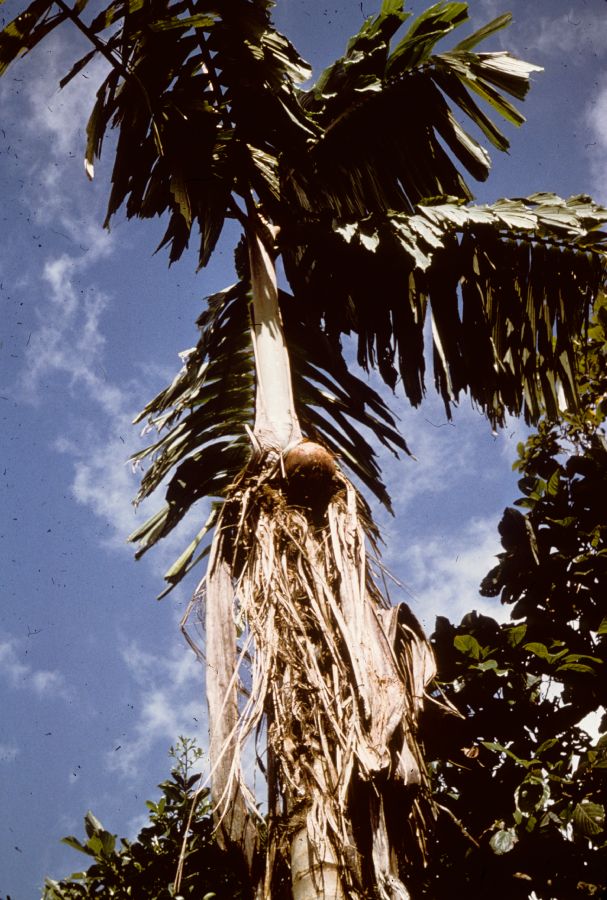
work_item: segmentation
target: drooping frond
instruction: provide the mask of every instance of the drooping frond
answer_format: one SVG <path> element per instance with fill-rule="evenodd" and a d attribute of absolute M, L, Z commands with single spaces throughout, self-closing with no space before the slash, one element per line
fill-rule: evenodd
<path fill-rule="evenodd" d="M 183 367 L 171 384 L 147 405 L 136 420 L 148 419 L 149 427 L 160 433 L 159 439 L 133 457 L 136 464 L 151 456 L 152 463 L 143 476 L 136 502 L 142 500 L 158 487 L 168 474 L 172 473 L 166 492 L 166 504 L 128 538 L 140 545 L 136 555 L 141 555 L 176 526 L 193 504 L 205 497 L 221 497 L 237 473 L 246 463 L 250 450 L 245 427 L 252 419 L 253 397 L 253 375 L 250 342 L 246 320 L 243 316 L 237 317 L 234 312 L 242 307 L 242 292 L 237 285 L 209 298 L 207 310 L 199 319 L 202 335 L 197 347 L 187 353 Z M 173 577 L 172 570 L 166 575 L 174 584 L 182 577 L 216 517 L 212 516 L 178 562 L 178 570 Z"/>
<path fill-rule="evenodd" d="M 427 320 L 431 319 L 435 383 L 449 414 L 451 406 L 465 392 L 496 425 L 503 424 L 506 414 L 524 414 L 528 422 L 536 421 L 543 410 L 556 417 L 559 407 L 558 390 L 560 384 L 566 404 L 575 407 L 575 346 L 583 335 L 586 316 L 604 280 L 607 212 L 582 195 L 565 201 L 551 194 L 537 194 L 524 200 L 505 200 L 471 208 L 455 201 L 419 206 L 413 216 L 395 213 L 347 222 L 334 221 L 321 237 L 320 230 L 310 230 L 289 262 L 286 273 L 309 317 L 323 323 L 328 339 L 337 341 L 340 335 L 354 333 L 358 339 L 358 359 L 361 366 L 377 368 L 387 384 L 394 387 L 400 378 L 411 403 L 419 405 L 425 392 L 425 349 Z"/>
<path fill-rule="evenodd" d="M 268 850 L 264 898 L 285 897 L 284 891 L 273 882 L 278 861 L 296 847 L 306 860 L 294 867 L 312 882 L 316 896 L 366 897 L 372 885 L 380 896 L 405 897 L 426 852 L 424 836 L 433 813 L 417 727 L 424 705 L 432 702 L 425 692 L 435 673 L 432 653 L 417 622 L 405 605 L 391 606 L 377 586 L 366 554 L 365 513 L 351 484 L 339 473 L 321 525 L 313 525 L 306 511 L 287 504 L 279 465 L 273 468 L 241 479 L 223 508 L 204 587 L 206 594 L 206 639 L 214 644 L 230 604 L 234 605 L 233 617 L 243 625 L 240 656 L 219 654 L 207 675 L 213 713 L 210 723 L 212 736 L 224 735 L 224 747 L 218 747 L 213 793 L 221 798 L 219 812 L 225 816 L 248 799 L 241 756 L 247 740 L 264 723 L 269 747 L 263 763 L 268 781 Z M 236 693 L 245 684 L 246 696 L 238 724 L 226 728 L 225 709 L 236 708 Z M 337 877 L 344 894 L 332 894 L 328 883 Z M 229 840 L 231 823 L 223 817 L 220 824 Z M 280 827 L 287 815 L 292 831 L 286 835 Z M 217 617 L 219 593 L 224 617 Z M 240 820 L 233 825 L 237 837 Z"/>
<path fill-rule="evenodd" d="M 107 127 L 119 128 L 107 220 L 124 204 L 128 216 L 147 218 L 169 212 L 169 221 L 161 246 L 169 244 L 171 262 L 179 258 L 189 242 L 191 229 L 197 223 L 200 234 L 199 264 L 204 267 L 216 243 L 226 216 L 231 212 L 230 196 L 259 181 L 258 162 L 313 133 L 294 99 L 292 84 L 307 77 L 310 72 L 287 40 L 271 28 L 267 3 L 232 0 L 227 3 L 156 1 L 152 9 L 138 5 L 126 15 L 112 5 L 112 26 L 120 20 L 120 67 L 112 69 L 100 91 L 88 127 L 87 165 L 99 154 Z M 96 33 L 108 26 L 108 10 L 96 16 L 91 29 Z"/>
<path fill-rule="evenodd" d="M 207 299 L 207 308 L 198 321 L 202 336 L 196 347 L 186 354 L 183 367 L 172 383 L 148 404 L 135 421 L 148 420 L 148 428 L 159 432 L 158 440 L 134 456 L 134 462 L 152 461 L 142 480 L 137 502 L 150 495 L 170 474 L 164 507 L 135 531 L 129 539 L 139 543 L 138 556 L 171 531 L 195 503 L 204 497 L 221 498 L 248 461 L 251 450 L 249 435 L 254 416 L 254 363 L 251 344 L 248 282 L 243 281 Z M 290 350 L 297 411 L 304 436 L 322 442 L 389 508 L 389 500 L 371 444 L 361 432 L 361 426 L 376 435 L 393 452 L 409 450 L 396 428 L 395 422 L 380 396 L 350 371 L 339 346 L 331 344 L 318 326 L 307 322 L 291 296 L 281 293 L 285 333 Z M 216 505 L 210 519 L 165 576 L 171 584 L 176 584 L 197 560 L 194 555 L 215 522 L 218 509 Z"/>
<path fill-rule="evenodd" d="M 59 84 L 63 87 L 96 56 L 102 56 L 111 68 L 101 85 L 87 126 L 86 171 L 92 177 L 108 129 L 118 130 L 106 222 L 123 206 L 128 217 L 148 218 L 168 214 L 167 228 L 160 246 L 168 245 L 170 262 L 177 260 L 189 244 L 192 230 L 200 232 L 199 265 L 204 266 L 212 253 L 226 217 L 234 212 L 230 197 L 256 189 L 261 195 L 277 191 L 275 169 L 279 154 L 295 150 L 317 134 L 317 128 L 300 106 L 294 87 L 312 73 L 287 39 L 272 27 L 269 12 L 271 5 L 263 0 L 162 0 L 113 2 L 86 21 L 88 0 L 81 0 L 72 8 L 63 0 L 36 0 L 0 33 L 0 76 L 18 56 L 29 51 L 55 27 L 69 20 L 86 36 L 92 48 L 73 64 Z"/>

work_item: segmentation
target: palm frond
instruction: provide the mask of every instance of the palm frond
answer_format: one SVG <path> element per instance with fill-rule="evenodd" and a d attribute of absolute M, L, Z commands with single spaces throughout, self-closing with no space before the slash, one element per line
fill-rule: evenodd
<path fill-rule="evenodd" d="M 305 510 L 286 505 L 277 468 L 245 476 L 223 510 L 203 588 L 206 601 L 206 641 L 213 655 L 207 678 L 213 753 L 213 796 L 217 799 L 221 833 L 228 842 L 240 843 L 240 808 L 249 797 L 242 775 L 242 753 L 248 737 L 265 723 L 268 737 L 268 861 L 264 897 L 283 897 L 285 888 L 272 882 L 279 858 L 303 841 L 306 864 L 300 867 L 314 882 L 317 896 L 329 896 L 327 879 L 337 877 L 345 897 L 366 897 L 370 886 L 392 885 L 393 896 L 408 896 L 404 884 L 412 881 L 426 851 L 423 837 L 432 814 L 427 775 L 417 737 L 420 714 L 429 700 L 426 691 L 435 673 L 432 652 L 416 620 L 404 604 L 392 608 L 375 583 L 366 552 L 365 513 L 351 484 L 340 475 L 321 527 L 312 526 Z M 234 637 L 226 634 L 226 619 L 244 624 L 240 655 L 213 650 Z M 246 683 L 248 692 L 240 716 L 236 716 L 238 688 Z M 285 844 L 280 829 L 286 815 L 294 833 Z M 234 825 L 227 817 L 236 809 Z"/>
<path fill-rule="evenodd" d="M 431 314 L 435 385 L 448 410 L 466 392 L 495 425 L 503 424 L 506 414 L 523 414 L 528 422 L 535 422 L 543 411 L 555 417 L 559 409 L 558 384 L 562 388 L 567 406 L 576 407 L 575 347 L 582 334 L 592 303 L 604 281 L 607 212 L 583 195 L 564 200 L 552 194 L 534 194 L 530 198 L 469 207 L 453 201 L 419 206 L 413 216 L 394 213 L 327 227 L 302 231 L 302 242 L 293 255 L 286 254 L 286 272 L 299 303 L 311 321 L 322 322 L 328 340 L 336 344 L 344 333 L 358 337 L 358 361 L 364 368 L 375 367 L 391 388 L 401 379 L 406 395 L 417 406 L 425 394 L 425 367 L 426 319 Z"/>
<path fill-rule="evenodd" d="M 468 19 L 466 3 L 438 3 L 417 18 L 392 50 L 388 43 L 398 24 L 396 12 L 381 14 L 373 23 L 367 22 L 357 37 L 351 41 L 345 55 L 321 75 L 315 86 L 302 95 L 302 105 L 323 131 L 306 156 L 284 174 L 284 192 L 302 215 L 313 218 L 325 212 L 344 220 L 390 210 L 412 213 L 417 203 L 445 195 L 471 201 L 472 194 L 459 168 L 478 180 L 485 180 L 491 167 L 487 151 L 457 120 L 460 113 L 497 148 L 505 151 L 509 145 L 506 136 L 473 98 L 473 92 L 502 117 L 517 125 L 525 120 L 507 98 L 523 99 L 529 87 L 529 74 L 540 69 L 502 52 L 474 53 L 472 47 L 509 23 L 510 15 L 501 16 L 460 43 L 450 52 L 434 53 L 435 44 Z"/>
<path fill-rule="evenodd" d="M 143 476 L 136 502 L 145 499 L 168 478 L 165 505 L 130 535 L 130 540 L 138 543 L 138 557 L 169 533 L 198 501 L 206 497 L 221 500 L 249 459 L 251 448 L 249 435 L 254 419 L 254 362 L 250 337 L 249 284 L 244 280 L 207 299 L 207 308 L 198 321 L 202 335 L 196 347 L 186 353 L 184 366 L 171 383 L 146 406 L 135 421 L 148 420 L 147 430 L 157 431 L 159 438 L 132 458 L 135 463 L 152 462 Z M 290 348 L 297 411 L 304 436 L 322 443 L 389 508 L 390 503 L 372 445 L 360 430 L 366 430 L 393 452 L 410 452 L 381 396 L 350 372 L 340 346 L 330 343 L 318 324 L 310 324 L 291 295 L 280 293 L 286 339 Z M 217 501 L 210 519 L 164 577 L 174 586 L 206 552 L 205 539 L 215 524 L 219 505 Z"/>
<path fill-rule="evenodd" d="M 112 2 L 87 24 L 79 16 L 87 3 L 83 2 L 52 15 L 50 0 L 37 0 L 0 34 L 0 75 L 17 56 L 29 50 L 54 28 L 69 17 L 88 38 L 93 48 L 73 64 L 59 84 L 64 86 L 98 54 L 104 56 L 112 68 L 100 88 L 87 127 L 86 170 L 91 178 L 108 129 L 118 130 L 106 224 L 122 206 L 128 217 L 150 218 L 168 213 L 168 223 L 160 247 L 168 246 L 170 262 L 177 260 L 189 245 L 194 227 L 200 233 L 199 264 L 205 266 L 218 240 L 226 215 L 231 215 L 230 196 L 252 185 L 262 199 L 276 191 L 277 155 L 304 147 L 319 131 L 301 107 L 294 87 L 312 73 L 289 41 L 272 27 L 268 2 L 236 0 L 220 5 L 209 0 L 167 0 Z"/>

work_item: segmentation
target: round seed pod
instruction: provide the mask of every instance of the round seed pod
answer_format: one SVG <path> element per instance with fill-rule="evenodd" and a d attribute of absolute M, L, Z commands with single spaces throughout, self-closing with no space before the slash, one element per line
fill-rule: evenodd
<path fill-rule="evenodd" d="M 315 507 L 328 502 L 335 491 L 335 479 L 337 468 L 333 455 L 324 447 L 312 441 L 303 441 L 287 453 L 284 458 L 284 470 L 287 482 L 289 500 L 294 504 Z"/>

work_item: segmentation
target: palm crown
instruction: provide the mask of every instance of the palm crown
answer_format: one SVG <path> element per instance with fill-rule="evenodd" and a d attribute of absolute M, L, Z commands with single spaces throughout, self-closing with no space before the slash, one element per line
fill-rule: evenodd
<path fill-rule="evenodd" d="M 359 365 L 374 368 L 392 389 L 400 380 L 410 403 L 419 404 L 425 392 L 426 343 L 431 343 L 435 385 L 448 411 L 463 391 L 499 426 L 509 412 L 535 422 L 542 411 L 557 414 L 559 384 L 568 405 L 576 403 L 573 350 L 604 275 L 604 212 L 584 196 L 563 201 L 547 193 L 475 207 L 464 173 L 484 181 L 491 167 L 488 152 L 459 123 L 466 118 L 499 151 L 509 147 L 494 117 L 519 125 L 524 119 L 510 99 L 524 99 L 534 67 L 503 52 L 477 53 L 475 47 L 510 22 L 504 14 L 445 52 L 435 52 L 436 43 L 467 20 L 467 3 L 446 1 L 434 5 L 406 28 L 402 0 L 385 0 L 378 15 L 367 20 L 341 56 L 308 90 L 299 87 L 312 73 L 288 40 L 271 26 L 271 0 L 154 0 L 113 3 L 84 25 L 85 0 L 71 10 L 62 0 L 37 0 L 1 34 L 0 71 L 67 18 L 75 21 L 93 45 L 64 78 L 62 87 L 98 53 L 111 63 L 87 125 L 86 170 L 92 176 L 108 127 L 118 131 L 107 220 L 123 206 L 128 217 L 169 216 L 164 239 L 173 263 L 199 231 L 198 265 L 206 265 L 228 216 L 240 220 L 246 233 L 254 217 L 275 225 L 272 253 L 281 256 L 290 292 L 280 292 L 280 306 L 290 355 L 296 408 L 305 435 L 322 440 L 385 504 L 390 505 L 371 445 L 360 432 L 361 424 L 392 450 L 408 450 L 383 399 L 348 369 L 341 337 L 354 335 Z M 142 553 L 178 523 L 192 503 L 204 496 L 220 497 L 250 453 L 246 427 L 253 419 L 254 365 L 249 329 L 249 273 L 244 253 L 237 254 L 238 283 L 211 298 L 199 322 L 201 338 L 176 379 L 143 410 L 163 436 L 138 457 L 154 456 L 138 497 L 145 497 L 174 469 L 165 507 L 132 535 Z M 172 585 L 188 570 L 206 527 L 167 575 Z"/>

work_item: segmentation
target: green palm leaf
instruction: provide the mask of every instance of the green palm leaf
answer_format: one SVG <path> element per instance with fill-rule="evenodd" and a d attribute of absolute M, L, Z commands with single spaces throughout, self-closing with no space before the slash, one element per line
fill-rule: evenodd
<path fill-rule="evenodd" d="M 377 19 L 367 22 L 357 37 L 350 42 L 346 54 L 322 74 L 313 88 L 302 95 L 302 104 L 323 132 L 304 157 L 283 175 L 283 192 L 292 202 L 295 218 L 313 217 L 323 210 L 339 218 L 363 217 L 374 212 L 393 210 L 412 213 L 417 203 L 441 196 L 454 196 L 470 201 L 473 196 L 460 170 L 460 166 L 477 180 L 486 180 L 491 163 L 486 149 L 463 128 L 454 113 L 462 112 L 500 151 L 509 148 L 507 137 L 473 98 L 473 92 L 509 121 L 519 125 L 525 120 L 507 98 L 523 99 L 529 87 L 529 74 L 540 69 L 502 52 L 475 54 L 471 48 L 510 22 L 510 16 L 501 16 L 459 44 L 452 52 L 433 54 L 435 44 L 468 19 L 466 3 L 439 3 L 420 16 L 391 51 L 389 41 L 396 27 L 395 14 L 382 13 Z M 460 165 L 444 150 L 445 144 Z"/>
<path fill-rule="evenodd" d="M 251 451 L 248 434 L 254 420 L 254 363 L 250 337 L 249 282 L 242 281 L 207 299 L 207 308 L 198 321 L 202 335 L 196 347 L 185 355 L 185 365 L 170 385 L 154 398 L 137 417 L 136 421 L 148 420 L 148 428 L 159 432 L 159 439 L 133 457 L 135 464 L 151 458 L 151 465 L 144 474 L 136 503 L 147 497 L 169 477 L 164 507 L 133 532 L 129 539 L 138 543 L 138 557 L 172 530 L 194 504 L 205 497 L 221 498 L 246 464 Z M 377 437 L 391 452 L 409 451 L 380 395 L 351 373 L 340 348 L 330 343 L 320 328 L 306 321 L 291 295 L 281 294 L 285 333 L 291 352 L 294 389 L 302 430 L 305 436 L 325 444 L 388 508 L 390 503 L 371 444 L 361 432 L 361 426 Z M 195 552 L 215 521 L 214 515 L 165 576 L 174 585 L 190 570 Z"/>
<path fill-rule="evenodd" d="M 400 379 L 411 402 L 418 406 L 425 392 L 426 321 L 430 312 L 435 383 L 449 413 L 461 393 L 468 393 L 495 425 L 503 424 L 507 413 L 525 415 L 527 422 L 535 422 L 544 410 L 555 416 L 559 406 L 556 386 L 561 385 L 567 406 L 576 406 L 574 352 L 593 300 L 605 278 L 605 233 L 600 229 L 607 221 L 607 212 L 582 195 L 565 201 L 551 194 L 537 194 L 525 200 L 509 200 L 470 208 L 454 201 L 418 207 L 416 215 L 393 214 L 326 228 L 323 235 L 311 229 L 292 257 L 286 273 L 310 319 L 322 322 L 330 339 L 336 343 L 342 334 L 358 335 L 358 360 L 364 368 L 376 367 L 390 388 Z"/>

